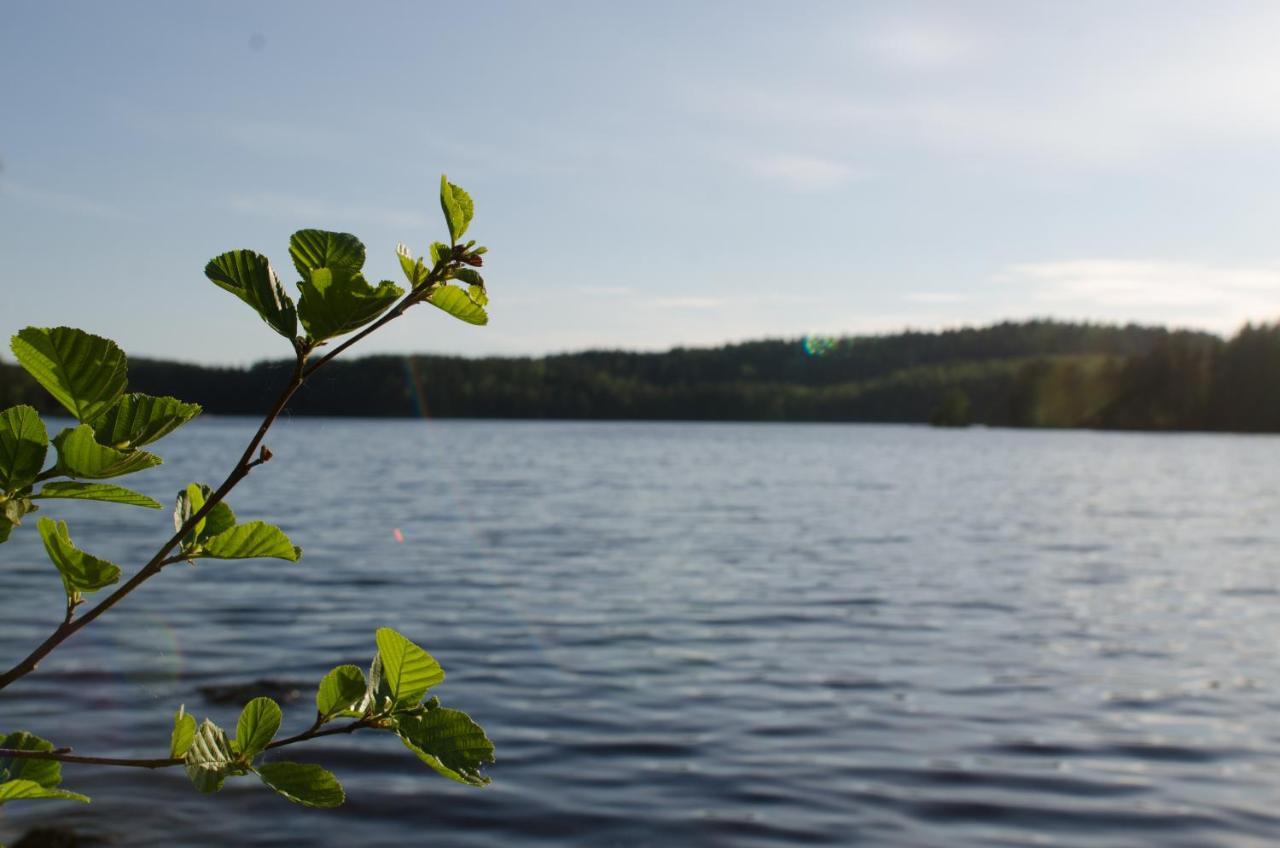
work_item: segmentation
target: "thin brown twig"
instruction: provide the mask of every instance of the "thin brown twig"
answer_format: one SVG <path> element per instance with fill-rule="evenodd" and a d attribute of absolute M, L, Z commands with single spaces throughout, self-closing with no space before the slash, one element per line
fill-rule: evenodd
<path fill-rule="evenodd" d="M 48 751 L 38 751 L 0 748 L 0 758 L 51 760 L 65 763 L 157 769 L 185 765 L 184 758 L 153 758 L 149 759 L 84 756 L 72 754 L 72 748 L 60 748 Z M 325 736 L 351 733 L 371 725 L 362 718 L 348 724 L 320 730 L 317 725 L 302 733 L 284 739 L 273 741 L 265 747 L 270 750 Z"/>

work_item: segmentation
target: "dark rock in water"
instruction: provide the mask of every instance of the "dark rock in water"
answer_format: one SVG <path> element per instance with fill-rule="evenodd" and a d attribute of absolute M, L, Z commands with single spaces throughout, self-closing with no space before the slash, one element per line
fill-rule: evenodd
<path fill-rule="evenodd" d="M 102 844 L 102 840 L 81 834 L 67 828 L 55 827 L 39 827 L 29 831 L 13 844 L 12 848 L 85 848 Z"/>
<path fill-rule="evenodd" d="M 309 688 L 310 684 L 294 681 L 270 679 L 258 679 L 253 682 L 202 686 L 198 689 L 209 702 L 217 704 L 233 704 L 243 706 L 253 699 L 262 696 L 269 697 L 280 703 L 291 703 L 302 697 L 302 693 Z"/>

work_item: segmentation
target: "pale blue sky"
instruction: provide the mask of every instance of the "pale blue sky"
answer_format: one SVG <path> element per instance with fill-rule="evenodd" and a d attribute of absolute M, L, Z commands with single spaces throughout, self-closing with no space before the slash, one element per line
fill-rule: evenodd
<path fill-rule="evenodd" d="M 472 234 L 490 246 L 491 326 L 477 330 L 423 306 L 370 341 L 364 352 L 538 353 L 595 347 L 658 348 L 756 338 L 939 327 L 1031 316 L 1157 322 L 1229 331 L 1245 320 L 1280 317 L 1280 4 L 1215 2 L 793 3 L 65 3 L 0 1 L 0 334 L 31 324 L 68 323 L 111 336 L 134 354 L 230 363 L 289 353 L 240 303 L 202 279 L 204 261 L 227 248 L 250 247 L 267 253 L 288 283 L 287 235 L 301 226 L 350 230 L 369 245 L 371 274 L 398 279 L 393 249 L 399 240 L 420 251 L 442 232 L 435 192 L 439 172 L 469 189 L 478 203 Z"/>

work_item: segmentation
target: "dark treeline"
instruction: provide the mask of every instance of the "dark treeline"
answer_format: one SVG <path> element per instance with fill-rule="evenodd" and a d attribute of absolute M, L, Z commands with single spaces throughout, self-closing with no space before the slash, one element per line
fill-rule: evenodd
<path fill-rule="evenodd" d="M 289 406 L 294 415 L 486 417 L 511 418 L 922 422 L 1019 426 L 1280 431 L 1280 325 L 1248 326 L 1228 341 L 1211 334 L 1146 327 L 1028 321 L 980 328 L 861 337 L 754 342 L 703 349 L 678 348 L 664 353 L 597 351 L 533 358 L 467 358 L 435 356 L 376 356 L 335 362 L 320 372 Z M 266 362 L 246 368 L 213 368 L 137 358 L 130 363 L 131 389 L 197 401 L 213 414 L 257 414 L 269 404 L 291 370 L 289 362 Z M 27 402 L 52 412 L 51 403 L 16 366 L 0 363 L 0 404 Z"/>

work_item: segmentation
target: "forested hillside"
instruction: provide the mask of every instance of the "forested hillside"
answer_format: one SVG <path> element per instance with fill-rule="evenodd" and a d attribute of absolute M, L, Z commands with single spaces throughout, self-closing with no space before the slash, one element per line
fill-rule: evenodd
<path fill-rule="evenodd" d="M 289 410 L 300 415 L 485 417 L 512 418 L 831 421 L 981 423 L 996 426 L 1029 426 L 1280 431 L 1280 325 L 1248 326 L 1228 341 L 1210 334 L 1145 327 L 1030 321 L 970 329 L 831 339 L 776 340 L 658 353 L 595 351 L 535 358 L 467 358 L 435 356 L 374 356 L 333 364 L 296 397 Z M 135 358 L 130 364 L 130 383 L 136 390 L 198 401 L 211 413 L 250 414 L 261 411 L 289 372 L 288 362 L 266 362 L 247 368 L 214 368 Z M 0 364 L 0 402 L 49 404 L 16 366 Z"/>

